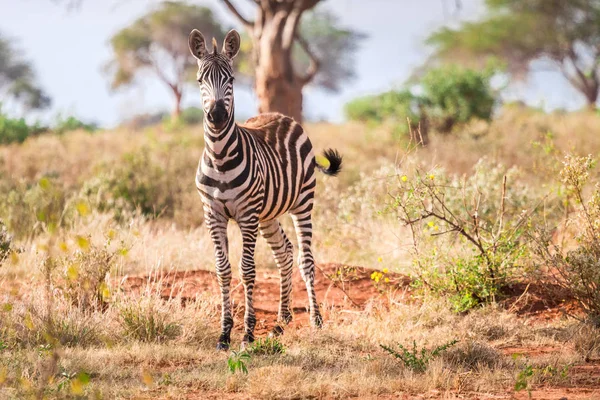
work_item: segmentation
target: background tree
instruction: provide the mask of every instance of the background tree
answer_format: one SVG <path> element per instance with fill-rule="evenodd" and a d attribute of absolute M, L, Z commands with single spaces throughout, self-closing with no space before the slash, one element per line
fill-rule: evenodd
<path fill-rule="evenodd" d="M 26 109 L 41 109 L 50 106 L 50 98 L 36 83 L 33 69 L 30 63 L 23 59 L 19 51 L 13 47 L 7 39 L 0 36 L 0 99 L 12 100 L 15 101 Z"/>
<path fill-rule="evenodd" d="M 318 4 L 320 0 L 253 0 L 256 5 L 256 15 L 254 21 L 244 18 L 230 0 L 221 0 L 243 25 L 252 41 L 252 54 L 250 68 L 255 77 L 255 88 L 259 103 L 259 112 L 280 112 L 302 121 L 302 91 L 305 86 L 312 83 L 330 90 L 338 90 L 342 82 L 354 76 L 353 57 L 359 42 L 365 36 L 354 31 L 340 27 L 337 20 L 330 13 L 313 13 L 301 23 L 302 16 Z"/>
<path fill-rule="evenodd" d="M 583 94 L 590 107 L 595 107 L 600 87 L 600 0 L 485 0 L 489 10 L 489 16 L 482 21 L 465 23 L 459 29 L 443 28 L 432 34 L 427 42 L 436 47 L 435 59 L 469 62 L 481 62 L 488 56 L 494 56 L 505 60 L 512 76 L 518 78 L 531 69 L 532 61 L 539 61 L 547 67 L 561 72 L 574 88 Z"/>
<path fill-rule="evenodd" d="M 427 146 L 429 139 L 429 127 L 443 134 L 450 133 L 458 125 L 467 123 L 474 119 L 490 121 L 496 102 L 497 95 L 490 82 L 497 70 L 491 65 L 483 69 L 472 70 L 458 65 L 447 65 L 429 70 L 419 80 L 398 91 L 394 90 L 372 96 L 360 97 L 345 104 L 345 112 L 348 119 L 371 123 L 391 122 L 400 135 L 413 134 L 412 140 Z"/>
<path fill-rule="evenodd" d="M 172 113 L 174 118 L 178 118 L 181 113 L 181 102 L 185 85 L 193 81 L 192 77 L 197 69 L 196 63 L 188 48 L 188 36 L 192 29 L 197 28 L 208 38 L 224 36 L 223 29 L 209 8 L 172 1 L 168 1 L 160 4 L 158 8 L 138 19 L 131 25 L 118 32 L 111 38 L 110 42 L 115 58 L 107 65 L 107 70 L 111 75 L 111 88 L 117 88 L 134 83 L 135 78 L 145 73 L 152 73 L 171 90 L 175 103 Z"/>

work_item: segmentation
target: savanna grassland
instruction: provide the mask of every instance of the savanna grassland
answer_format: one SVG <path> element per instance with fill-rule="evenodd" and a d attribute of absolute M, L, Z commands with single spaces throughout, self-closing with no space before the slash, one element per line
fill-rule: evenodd
<path fill-rule="evenodd" d="M 257 275 L 258 343 L 239 352 L 243 319 L 242 288 L 234 281 L 235 332 L 230 353 L 216 352 L 220 311 L 210 238 L 203 224 L 202 207 L 194 186 L 195 170 L 203 148 L 202 126 L 159 125 L 141 129 L 125 128 L 95 132 L 74 131 L 58 135 L 42 135 L 0 148 L 0 261 L 0 398 L 376 398 L 475 398 L 600 399 L 600 271 L 599 260 L 600 196 L 594 157 L 600 153 L 600 117 L 592 113 L 553 114 L 507 106 L 492 123 L 474 123 L 447 135 L 433 135 L 427 148 L 419 148 L 396 135 L 392 126 L 306 124 L 315 148 L 336 147 L 344 156 L 344 170 L 338 178 L 319 176 L 314 221 L 314 251 L 319 267 L 317 278 L 325 325 L 318 331 L 308 326 L 306 315 L 307 300 L 296 271 L 294 295 L 295 320 L 280 338 L 268 339 L 266 333 L 274 323 L 278 298 L 277 269 L 265 242 L 260 238 L 256 252 Z M 241 240 L 234 223 L 230 227 L 230 255 L 233 266 L 239 264 Z M 293 239 L 291 222 L 286 219 L 283 225 Z"/>

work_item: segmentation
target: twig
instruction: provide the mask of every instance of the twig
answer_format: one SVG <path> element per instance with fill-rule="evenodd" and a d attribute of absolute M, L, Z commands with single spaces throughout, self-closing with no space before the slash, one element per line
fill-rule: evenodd
<path fill-rule="evenodd" d="M 359 307 L 361 306 L 353 300 L 349 295 L 344 288 L 339 286 L 336 282 L 327 275 L 322 268 L 320 268 L 316 263 L 315 266 L 325 277 L 331 281 L 334 286 L 341 290 L 354 306 Z"/>

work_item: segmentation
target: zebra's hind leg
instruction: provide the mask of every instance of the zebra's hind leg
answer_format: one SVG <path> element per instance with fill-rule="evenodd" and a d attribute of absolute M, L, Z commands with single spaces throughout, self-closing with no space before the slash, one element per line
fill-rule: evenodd
<path fill-rule="evenodd" d="M 291 211 L 296 233 L 298 238 L 299 256 L 299 265 L 301 276 L 305 282 L 309 299 L 311 324 L 317 327 L 321 327 L 323 320 L 319 310 L 319 306 L 317 300 L 314 286 L 315 274 L 315 264 L 312 252 L 312 227 L 311 214 L 313 202 L 312 196 L 307 196 L 306 200 L 303 204 Z"/>
<path fill-rule="evenodd" d="M 292 289 L 293 251 L 293 246 L 283 230 L 280 223 L 276 220 L 261 222 L 260 227 L 261 235 L 265 238 L 271 249 L 280 273 L 280 300 L 277 323 L 272 332 L 273 335 L 279 335 L 283 333 L 283 327 L 291 321 L 292 317 L 290 306 L 290 296 Z"/>
<path fill-rule="evenodd" d="M 242 220 L 238 221 L 242 236 L 243 251 L 240 266 L 240 273 L 245 292 L 245 303 L 244 326 L 245 331 L 242 343 L 242 347 L 246 347 L 250 343 L 254 342 L 254 330 L 256 323 L 256 319 L 253 304 L 253 295 L 256 273 L 254 256 L 259 224 L 258 215 L 253 215 Z"/>
<path fill-rule="evenodd" d="M 228 257 L 227 219 L 208 214 L 206 216 L 207 225 L 214 245 L 216 264 L 217 279 L 220 287 L 222 300 L 221 329 L 221 333 L 217 345 L 217 350 L 228 350 L 230 345 L 230 337 L 233 324 L 233 319 L 231 313 L 230 286 L 232 275 L 231 266 Z"/>

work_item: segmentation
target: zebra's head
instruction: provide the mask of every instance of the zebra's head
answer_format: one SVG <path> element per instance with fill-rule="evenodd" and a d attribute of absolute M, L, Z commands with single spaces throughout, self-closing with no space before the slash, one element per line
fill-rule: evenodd
<path fill-rule="evenodd" d="M 221 53 L 218 52 L 216 38 L 212 43 L 213 47 L 212 52 L 208 52 L 205 40 L 201 32 L 195 29 L 189 35 L 189 48 L 193 56 L 197 59 L 198 67 L 197 79 L 200 87 L 205 120 L 211 129 L 220 130 L 227 126 L 233 116 L 233 59 L 238 53 L 240 46 L 240 35 L 234 30 L 229 31 L 225 38 Z"/>

